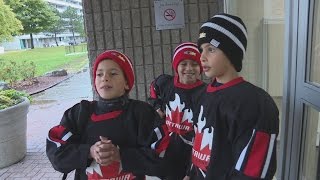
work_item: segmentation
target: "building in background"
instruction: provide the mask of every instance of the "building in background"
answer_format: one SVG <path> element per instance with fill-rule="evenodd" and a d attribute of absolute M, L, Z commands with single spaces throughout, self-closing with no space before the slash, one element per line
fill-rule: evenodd
<path fill-rule="evenodd" d="M 46 0 L 51 6 L 56 8 L 59 12 L 63 12 L 64 11 L 69 7 L 71 7 L 77 9 L 79 14 L 82 14 L 82 1 L 80 0 Z"/>
<path fill-rule="evenodd" d="M 30 48 L 31 44 L 30 35 L 28 34 L 24 34 L 26 35 L 15 36 L 12 41 L 3 43 L 0 45 L 4 48 L 5 52 L 7 50 L 15 50 L 26 49 Z M 82 16 L 82 0 L 45 0 L 49 5 L 57 9 L 60 13 L 64 11 L 69 7 L 75 8 L 76 9 L 78 14 Z M 33 35 L 34 41 L 34 45 L 36 48 L 43 47 L 51 47 L 56 46 L 54 35 L 53 33 L 43 32 L 42 33 L 38 33 Z M 58 34 L 57 33 L 58 42 L 59 46 L 62 46 L 72 44 L 74 42 L 72 33 L 67 30 L 65 32 Z M 79 43 L 83 41 L 85 41 L 84 40 L 83 36 L 82 38 L 79 33 L 75 33 L 75 42 Z"/>

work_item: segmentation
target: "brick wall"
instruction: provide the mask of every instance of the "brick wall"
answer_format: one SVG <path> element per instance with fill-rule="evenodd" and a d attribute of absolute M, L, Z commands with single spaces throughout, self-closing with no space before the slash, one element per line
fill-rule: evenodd
<path fill-rule="evenodd" d="M 182 42 L 189 41 L 196 42 L 198 37 L 198 32 L 200 25 L 215 13 L 223 11 L 223 0 L 184 0 L 185 25 L 185 29 L 163 30 L 159 31 L 155 29 L 154 0 L 83 0 L 84 14 L 85 23 L 88 41 L 88 54 L 91 68 L 96 55 L 108 49 L 116 49 L 126 54 L 132 59 L 134 67 L 136 79 L 134 88 L 130 94 L 131 98 L 146 101 L 149 91 L 149 85 L 153 79 L 163 73 L 172 74 L 171 61 L 173 51 L 176 46 Z"/>

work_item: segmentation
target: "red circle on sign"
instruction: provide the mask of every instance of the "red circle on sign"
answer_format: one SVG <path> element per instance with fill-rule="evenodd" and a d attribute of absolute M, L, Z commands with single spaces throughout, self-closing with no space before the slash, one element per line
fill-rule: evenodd
<path fill-rule="evenodd" d="M 164 17 L 167 21 L 171 21 L 175 19 L 176 15 L 175 11 L 172 9 L 166 9 L 164 12 Z"/>

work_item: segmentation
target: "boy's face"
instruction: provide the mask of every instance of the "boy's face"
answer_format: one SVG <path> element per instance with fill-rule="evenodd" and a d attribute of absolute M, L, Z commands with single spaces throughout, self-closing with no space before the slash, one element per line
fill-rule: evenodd
<path fill-rule="evenodd" d="M 200 58 L 203 69 L 204 72 L 207 77 L 212 78 L 217 78 L 225 76 L 229 72 L 230 72 L 232 67 L 234 70 L 233 66 L 229 60 L 223 52 L 223 51 L 218 48 L 215 47 L 209 43 L 205 43 L 200 46 L 201 51 L 201 56 Z"/>
<path fill-rule="evenodd" d="M 200 65 L 196 62 L 192 60 L 186 59 L 182 61 L 178 64 L 177 70 L 179 77 L 179 79 L 180 83 L 185 84 L 192 84 L 196 82 L 200 77 Z"/>
<path fill-rule="evenodd" d="M 122 70 L 118 64 L 112 60 L 104 60 L 99 63 L 97 68 L 95 80 L 95 84 L 98 94 L 104 99 L 111 99 L 119 97 L 125 94 L 126 90 L 130 90 L 124 74 Z"/>

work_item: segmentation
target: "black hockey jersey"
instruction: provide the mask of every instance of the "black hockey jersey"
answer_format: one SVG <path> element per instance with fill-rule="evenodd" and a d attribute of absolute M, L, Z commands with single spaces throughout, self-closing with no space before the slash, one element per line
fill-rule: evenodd
<path fill-rule="evenodd" d="M 278 109 L 272 98 L 263 90 L 243 80 L 244 79 L 240 77 L 217 87 L 208 84 L 207 92 L 201 99 L 199 105 L 199 109 L 196 113 L 197 119 L 195 119 L 195 140 L 192 152 L 192 159 L 191 180 L 200 180 L 204 179 L 211 180 L 242 180 L 265 179 L 272 179 L 276 170 L 276 140 L 279 129 Z"/>
<path fill-rule="evenodd" d="M 105 105 L 99 101 L 82 101 L 66 111 L 59 125 L 50 129 L 47 141 L 47 155 L 54 168 L 64 174 L 76 169 L 75 179 L 138 179 L 136 180 L 145 179 L 145 175 L 160 176 L 164 173 L 161 170 L 162 159 L 158 156 L 166 147 L 169 141 L 166 126 L 157 113 L 149 104 L 137 100 L 125 99 L 125 102 L 120 104 L 113 103 Z M 94 161 L 88 159 L 90 152 L 90 147 L 99 140 L 99 136 L 104 136 L 111 140 L 113 144 L 118 145 L 121 158 L 121 163 L 115 162 L 107 166 L 101 166 Z"/>
<path fill-rule="evenodd" d="M 150 89 L 150 94 L 149 103 L 152 104 L 155 109 L 161 109 L 166 114 L 165 120 L 169 131 L 170 139 L 170 144 L 165 154 L 166 164 L 168 171 L 167 179 L 182 179 L 186 175 L 190 162 L 191 149 L 192 149 L 194 133 L 193 126 L 193 110 L 195 102 L 205 90 L 206 84 L 199 80 L 196 83 L 189 85 L 179 83 L 177 76 L 161 75 L 152 82 Z"/>

